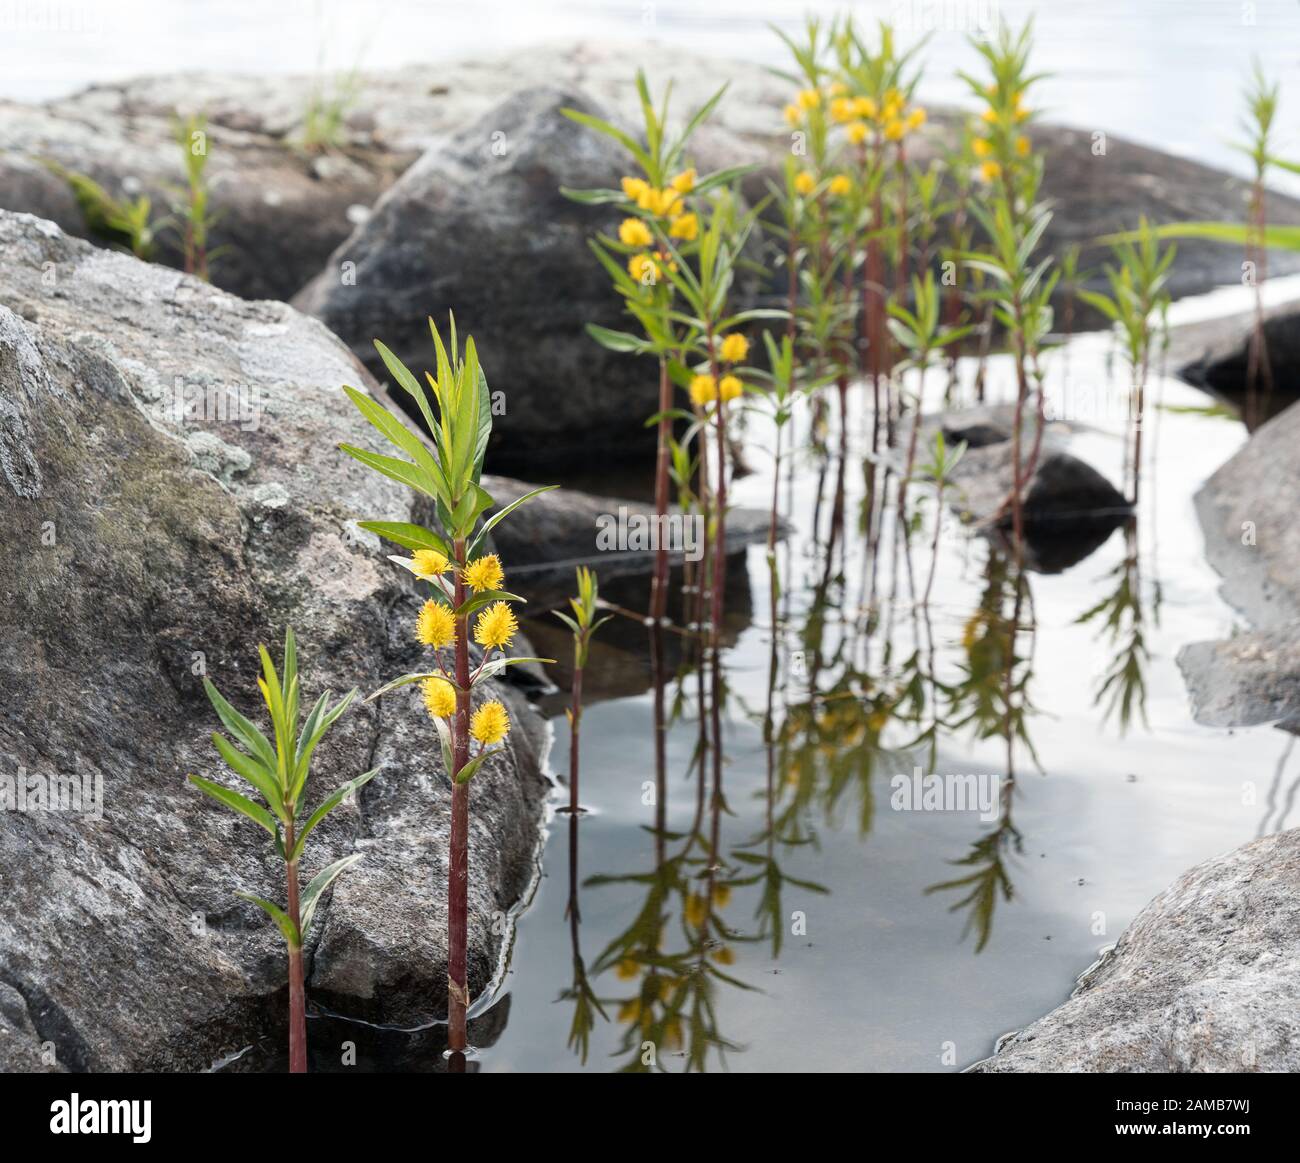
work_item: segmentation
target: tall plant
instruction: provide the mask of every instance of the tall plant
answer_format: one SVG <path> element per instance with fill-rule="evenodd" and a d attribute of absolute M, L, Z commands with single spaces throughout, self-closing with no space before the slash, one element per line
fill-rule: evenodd
<path fill-rule="evenodd" d="M 452 785 L 449 869 L 448 1013 L 450 1050 L 466 1050 L 469 781 L 489 756 L 498 752 L 511 726 L 505 706 L 495 699 L 473 706 L 473 690 L 514 664 L 549 660 L 505 656 L 518 627 L 510 605 L 525 600 L 503 589 L 505 575 L 497 555 L 483 552 L 487 533 L 515 509 L 554 485 L 535 489 L 483 519 L 495 502 L 479 483 L 492 424 L 489 390 L 472 337 L 459 351 L 453 319 L 449 352 L 431 318 L 437 373 L 427 375 L 431 394 L 388 348 L 376 340 L 375 347 L 394 380 L 414 401 L 430 435 L 432 446 L 363 392 L 345 385 L 344 390 L 363 416 L 402 456 L 381 455 L 347 444 L 339 446 L 349 456 L 431 500 L 435 515 L 434 530 L 407 522 L 363 521 L 360 526 L 414 552 L 394 560 L 432 588 L 415 629 L 420 642 L 434 651 L 434 669 L 403 675 L 377 690 L 370 699 L 409 683 L 422 683 L 426 707 L 440 738 L 443 761 Z M 481 649 L 477 663 L 471 658 L 470 619 L 476 615 L 472 637 Z"/>
<path fill-rule="evenodd" d="M 204 678 L 204 688 L 222 724 L 235 742 L 216 731 L 211 741 L 228 767 L 257 791 L 266 806 L 216 782 L 191 774 L 189 780 L 211 798 L 260 825 L 270 834 L 284 863 L 287 899 L 285 909 L 262 897 L 243 892 L 236 894 L 262 908 L 279 927 L 288 948 L 290 1072 L 299 1073 L 307 1071 L 303 946 L 321 895 L 343 870 L 362 858 L 354 853 L 324 867 L 299 895 L 299 865 L 308 836 L 329 813 L 376 774 L 370 771 L 342 785 L 322 801 L 304 820 L 301 805 L 314 752 L 331 725 L 345 712 L 357 693 L 353 690 L 331 705 L 331 691 L 324 691 L 303 721 L 300 715 L 301 687 L 294 634 L 286 630 L 281 676 L 264 645 L 258 647 L 263 671 L 257 682 L 271 718 L 274 743 L 223 697 L 211 681 Z"/>

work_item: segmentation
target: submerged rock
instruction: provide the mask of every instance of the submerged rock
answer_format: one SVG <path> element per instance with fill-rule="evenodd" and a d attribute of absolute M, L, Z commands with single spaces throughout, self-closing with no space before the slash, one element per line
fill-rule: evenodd
<path fill-rule="evenodd" d="M 5 636 L 0 642 L 0 773 L 47 787 L 60 778 L 88 794 L 81 810 L 0 811 L 0 1068 L 35 1069 L 46 1042 L 64 1069 L 197 1069 L 251 1042 L 283 1013 L 284 943 L 261 912 L 233 896 L 240 889 L 280 899 L 282 870 L 265 835 L 189 787 L 188 771 L 226 778 L 208 737 L 217 724 L 199 683 L 206 673 L 239 708 L 256 715 L 256 643 L 277 644 L 288 624 L 298 633 L 310 697 L 323 688 L 371 690 L 418 661 L 410 630 L 420 601 L 407 574 L 385 562 L 378 540 L 356 529 L 356 518 L 411 519 L 411 494 L 337 452 L 341 439 L 378 448 L 338 385 L 371 383 L 346 348 L 318 324 L 282 304 L 247 302 L 166 269 L 69 239 L 53 223 L 0 211 L 0 530 L 7 550 L 0 568 Z M 347 713 L 317 753 L 311 802 L 347 779 L 377 766 L 377 777 L 312 835 L 306 872 L 355 850 L 365 858 L 337 882 L 309 939 L 309 993 L 347 1015 L 402 1022 L 428 1021 L 445 1011 L 445 843 L 450 786 L 413 687 Z M 515 690 L 496 683 L 515 723 L 506 754 L 476 776 L 471 797 L 470 991 L 480 994 L 495 972 L 509 929 L 502 919 L 531 881 L 547 782 L 541 772 L 545 726 Z"/>
<path fill-rule="evenodd" d="M 1232 726 L 1300 718 L 1300 533 L 1294 515 L 1295 496 L 1300 495 L 1300 461 L 1295 454 L 1300 435 L 1300 405 L 1294 405 L 1264 424 L 1231 459 L 1215 472 L 1197 494 L 1196 506 L 1206 537 L 1206 557 L 1223 578 L 1224 600 L 1243 613 L 1255 629 L 1222 642 L 1190 644 L 1180 652 L 1178 661 L 1191 691 L 1196 718 L 1213 726 Z"/>
<path fill-rule="evenodd" d="M 1070 1000 L 1037 1022 L 1000 1040 L 995 1055 L 969 1068 L 974 1073 L 1027 1072 L 1294 1072 L 1300 1069 L 1300 1016 L 1295 1005 L 1295 984 L 1300 975 L 1300 828 L 1263 838 L 1190 869 L 1151 902 L 1125 930 L 1115 947 L 1084 975 Z"/>

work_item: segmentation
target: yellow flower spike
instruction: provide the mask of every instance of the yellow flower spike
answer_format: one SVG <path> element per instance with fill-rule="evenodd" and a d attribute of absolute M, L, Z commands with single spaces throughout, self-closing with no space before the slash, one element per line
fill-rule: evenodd
<path fill-rule="evenodd" d="M 921 107 L 915 107 L 906 119 L 906 126 L 909 131 L 915 131 L 925 124 L 927 120 L 927 114 L 925 109 Z"/>
<path fill-rule="evenodd" d="M 820 107 L 822 101 L 822 97 L 819 91 L 815 89 L 806 89 L 799 92 L 796 99 L 798 106 L 803 109 L 814 109 Z"/>
<path fill-rule="evenodd" d="M 853 145 L 858 145 L 865 141 L 869 134 L 869 128 L 865 122 L 859 121 L 855 121 L 848 125 L 846 133 L 847 140 Z"/>
<path fill-rule="evenodd" d="M 979 175 L 986 182 L 992 182 L 998 179 L 1002 173 L 1002 167 L 996 160 L 989 160 L 982 163 L 979 169 Z"/>
<path fill-rule="evenodd" d="M 998 114 L 996 110 L 992 108 L 987 108 L 982 112 L 981 117 L 986 123 L 993 124 L 998 121 Z"/>
<path fill-rule="evenodd" d="M 799 126 L 802 121 L 802 111 L 796 104 L 790 104 L 785 106 L 783 115 L 786 121 L 790 126 L 795 127 Z"/>
<path fill-rule="evenodd" d="M 695 405 L 702 407 L 714 401 L 717 397 L 717 385 L 713 375 L 700 374 L 693 377 L 689 389 L 690 398 Z"/>
<path fill-rule="evenodd" d="M 741 362 L 747 357 L 749 349 L 749 341 L 743 334 L 733 333 L 723 337 L 720 346 L 720 356 L 723 361 L 731 363 Z"/>
<path fill-rule="evenodd" d="M 507 602 L 498 601 L 488 606 L 479 616 L 476 622 L 474 633 L 475 641 L 487 649 L 502 648 L 509 645 L 518 628 L 516 618 Z"/>
<path fill-rule="evenodd" d="M 646 247 L 652 245 L 653 237 L 649 229 L 640 218 L 627 218 L 620 224 L 618 233 L 620 241 L 625 245 L 635 247 Z"/>
<path fill-rule="evenodd" d="M 660 269 L 649 255 L 639 254 L 631 257 L 628 263 L 628 271 L 632 278 L 643 285 L 651 285 L 658 282 L 660 275 Z"/>
<path fill-rule="evenodd" d="M 836 97 L 831 103 L 831 115 L 833 120 L 839 123 L 845 123 L 850 121 L 855 117 L 854 102 L 846 97 Z"/>
<path fill-rule="evenodd" d="M 624 195 L 634 201 L 638 201 L 644 192 L 649 188 L 647 182 L 640 178 L 626 176 L 621 179 L 621 185 Z"/>
<path fill-rule="evenodd" d="M 467 584 L 477 592 L 500 589 L 504 581 L 504 573 L 497 554 L 489 554 L 469 562 L 464 571 L 464 578 Z"/>
<path fill-rule="evenodd" d="M 640 969 L 638 962 L 634 959 L 630 958 L 623 958 L 617 963 L 616 970 L 616 976 L 621 980 L 630 980 L 634 979 L 639 975 Z"/>
<path fill-rule="evenodd" d="M 895 118 L 886 121 L 884 128 L 884 135 L 886 140 L 896 142 L 901 140 L 905 133 L 905 128 L 901 120 Z"/>
<path fill-rule="evenodd" d="M 1023 135 L 1021 135 L 1016 138 L 1015 147 L 1017 155 L 1023 158 L 1029 156 L 1031 149 L 1031 144 L 1029 138 Z"/>
<path fill-rule="evenodd" d="M 714 886 L 712 896 L 714 904 L 720 908 L 725 908 L 729 903 L 731 899 L 732 891 L 730 886 L 725 884 L 718 884 Z"/>
<path fill-rule="evenodd" d="M 844 196 L 850 193 L 852 189 L 852 184 L 850 179 L 844 174 L 834 176 L 829 184 L 828 190 L 832 195 L 839 196 Z"/>
<path fill-rule="evenodd" d="M 434 676 L 423 679 L 421 684 L 424 704 L 431 717 L 439 719 L 449 718 L 456 711 L 456 692 L 451 683 L 444 679 Z"/>
<path fill-rule="evenodd" d="M 669 230 L 669 237 L 689 242 L 695 240 L 698 235 L 698 219 L 696 213 L 685 213 L 674 220 Z"/>
<path fill-rule="evenodd" d="M 734 964 L 735 958 L 734 950 L 726 946 L 721 946 L 712 952 L 711 956 L 716 963 L 727 966 Z"/>
<path fill-rule="evenodd" d="M 413 552 L 411 563 L 411 572 L 416 576 L 424 580 L 432 581 L 435 577 L 446 573 L 450 566 L 448 559 L 440 551 L 429 549 L 421 549 Z"/>
<path fill-rule="evenodd" d="M 708 904 L 705 898 L 697 894 L 693 894 L 688 897 L 684 911 L 685 921 L 693 927 L 698 927 L 704 924 L 708 914 Z"/>
<path fill-rule="evenodd" d="M 871 97 L 861 96 L 854 99 L 853 103 L 854 111 L 857 117 L 869 120 L 875 119 L 878 114 L 878 105 Z"/>
<path fill-rule="evenodd" d="M 835 97 L 841 97 L 847 94 L 849 90 L 847 84 L 842 81 L 837 81 L 832 83 L 829 89 L 830 94 Z"/>
<path fill-rule="evenodd" d="M 816 186 L 816 180 L 814 176 L 811 172 L 804 170 L 797 175 L 794 182 L 795 189 L 800 194 L 806 196 L 814 190 Z"/>
<path fill-rule="evenodd" d="M 640 1015 L 641 1008 L 639 999 L 632 999 L 622 1004 L 617 1013 L 617 1021 L 624 1023 L 633 1023 L 637 1021 Z"/>
<path fill-rule="evenodd" d="M 977 158 L 986 158 L 991 154 L 992 150 L 991 143 L 986 139 L 981 137 L 977 137 L 972 140 L 972 151 Z"/>
<path fill-rule="evenodd" d="M 719 396 L 726 403 L 742 396 L 744 390 L 742 381 L 734 375 L 726 375 L 719 381 Z"/>
<path fill-rule="evenodd" d="M 430 599 L 424 603 L 417 620 L 416 632 L 418 641 L 425 645 L 437 649 L 451 644 L 455 638 L 455 618 L 450 608 L 435 599 Z"/>
<path fill-rule="evenodd" d="M 494 700 L 484 704 L 475 711 L 472 717 L 470 731 L 472 737 L 486 746 L 497 744 L 505 738 L 510 728 L 510 721 L 504 705 L 498 701 Z"/>
<path fill-rule="evenodd" d="M 672 188 L 682 194 L 690 193 L 694 188 L 697 178 L 696 169 L 688 168 L 672 178 L 670 184 Z"/>

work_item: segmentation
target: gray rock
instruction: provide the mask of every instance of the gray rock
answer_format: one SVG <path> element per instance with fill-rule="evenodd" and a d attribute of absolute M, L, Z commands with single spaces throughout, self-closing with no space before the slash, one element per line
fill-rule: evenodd
<path fill-rule="evenodd" d="M 1300 535 L 1294 517 L 1294 499 L 1300 489 L 1300 466 L 1295 455 L 1296 440 L 1300 439 L 1300 406 L 1291 406 L 1258 429 L 1247 444 L 1211 476 L 1196 496 L 1197 511 L 1206 537 L 1206 556 L 1223 578 L 1222 592 L 1226 601 L 1244 614 L 1256 632 L 1239 634 L 1223 642 L 1189 644 L 1177 659 L 1190 688 L 1197 719 L 1216 726 L 1245 725 L 1293 718 L 1300 707 Z"/>
<path fill-rule="evenodd" d="M 240 888 L 279 899 L 281 870 L 257 829 L 198 795 L 184 776 L 222 770 L 207 737 L 217 724 L 195 673 L 205 671 L 239 707 L 256 714 L 253 666 L 257 642 L 278 643 L 287 623 L 298 631 L 309 689 L 371 689 L 417 663 L 411 630 L 420 601 L 407 574 L 386 562 L 377 539 L 356 529 L 356 518 L 411 519 L 411 495 L 336 451 L 340 440 L 378 447 L 337 386 L 371 383 L 343 344 L 284 304 L 247 302 L 169 270 L 69 239 L 50 222 L 0 211 L 0 527 L 8 551 L 1 562 L 0 774 L 102 780 L 102 815 L 84 811 L 0 811 L 0 1067 L 35 1069 L 34 1046 L 52 1041 L 60 1065 L 73 1070 L 194 1069 L 247 1045 L 283 1014 L 284 943 L 259 911 L 233 897 Z M 445 823 L 451 791 L 413 688 L 347 713 L 316 756 L 316 795 L 373 766 L 380 770 L 357 804 L 344 805 L 312 836 L 307 871 L 354 850 L 365 854 L 323 905 L 310 944 L 309 992 L 344 1013 L 391 1021 L 427 1021 L 445 1010 Z M 512 689 L 496 684 L 516 720 L 507 758 L 489 763 L 472 786 L 470 986 L 478 994 L 493 977 L 509 928 L 498 923 L 531 880 L 547 783 L 540 771 L 545 726 Z"/>
<path fill-rule="evenodd" d="M 1114 948 L 1083 976 L 1069 1001 L 1030 1026 L 1000 1040 L 995 1055 L 969 1068 L 976 1073 L 1027 1072 L 1294 1072 L 1300 1069 L 1300 1016 L 1295 1005 L 1295 983 L 1300 972 L 1300 830 L 1295 829 L 1261 839 L 1190 869 L 1148 905 L 1125 931 Z"/>

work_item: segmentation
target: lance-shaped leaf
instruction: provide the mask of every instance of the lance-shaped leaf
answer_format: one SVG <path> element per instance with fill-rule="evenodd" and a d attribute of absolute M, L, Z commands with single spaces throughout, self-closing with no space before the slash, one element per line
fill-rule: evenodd
<path fill-rule="evenodd" d="M 365 394 L 345 384 L 343 390 L 367 420 L 396 447 L 432 476 L 441 475 L 441 469 L 422 441 L 385 408 Z"/>
<path fill-rule="evenodd" d="M 203 685 L 209 699 L 222 722 L 231 733 L 268 768 L 274 770 L 277 765 L 276 754 L 270 743 L 256 726 L 228 703 L 209 679 L 204 678 Z"/>
<path fill-rule="evenodd" d="M 405 674 L 386 683 L 366 698 L 362 701 L 369 702 L 380 697 L 394 689 L 432 677 L 447 678 L 441 672 L 433 671 L 431 672 L 418 672 Z"/>
<path fill-rule="evenodd" d="M 487 519 L 467 550 L 467 558 L 473 558 L 477 548 L 492 529 L 514 510 L 541 494 L 559 487 L 558 484 L 536 488 L 511 502 Z"/>
<path fill-rule="evenodd" d="M 299 931 L 287 913 L 278 906 L 267 900 L 254 894 L 238 891 L 235 895 L 259 906 L 273 919 L 291 949 L 300 948 L 302 943 Z"/>
<path fill-rule="evenodd" d="M 303 894 L 301 916 L 301 930 L 304 935 L 309 932 L 316 908 L 321 896 L 339 874 L 362 858 L 362 854 L 354 853 L 331 864 L 317 874 L 311 881 Z"/>
<path fill-rule="evenodd" d="M 218 732 L 213 732 L 211 738 L 219 753 L 230 768 L 247 781 L 262 795 L 274 813 L 283 820 L 285 815 L 282 797 L 274 772 L 255 759 L 238 750 Z"/>
<path fill-rule="evenodd" d="M 416 465 L 398 458 L 372 453 L 348 444 L 339 444 L 340 449 L 365 465 L 421 493 L 450 505 L 450 499 L 443 481 L 434 477 Z"/>
<path fill-rule="evenodd" d="M 350 795 L 357 791 L 372 779 L 379 769 L 375 769 L 345 783 L 322 802 L 307 820 L 296 839 L 293 850 L 289 855 L 290 861 L 297 861 L 303 852 L 307 836 L 329 813 Z"/>
<path fill-rule="evenodd" d="M 518 595 L 506 591 L 496 590 L 489 590 L 474 594 L 452 612 L 457 618 L 470 615 L 482 607 L 493 602 L 500 601 L 526 603 L 526 599 Z"/>
<path fill-rule="evenodd" d="M 212 798 L 261 825 L 273 836 L 278 838 L 279 834 L 276 821 L 266 809 L 238 793 L 212 781 L 204 779 L 191 773 L 188 778 L 197 787 Z"/>
<path fill-rule="evenodd" d="M 484 664 L 472 681 L 471 686 L 476 686 L 499 673 L 508 666 L 526 663 L 533 663 L 555 665 L 555 660 L 535 657 L 508 657 L 494 659 Z M 569 620 L 566 615 L 556 612 L 556 616 Z"/>
<path fill-rule="evenodd" d="M 446 541 L 436 533 L 416 524 L 399 522 L 363 521 L 358 523 L 359 527 L 411 550 L 434 549 L 450 559 L 452 553 Z"/>
<path fill-rule="evenodd" d="M 468 761 L 456 774 L 454 782 L 458 784 L 467 783 L 476 773 L 486 759 L 495 754 L 503 752 L 504 748 L 499 747 L 481 753 Z"/>

